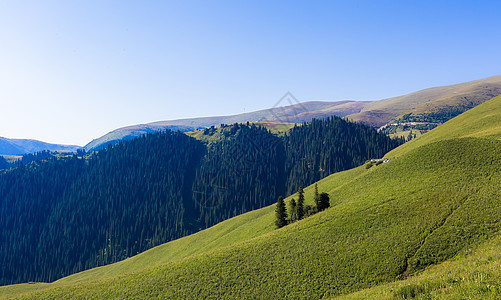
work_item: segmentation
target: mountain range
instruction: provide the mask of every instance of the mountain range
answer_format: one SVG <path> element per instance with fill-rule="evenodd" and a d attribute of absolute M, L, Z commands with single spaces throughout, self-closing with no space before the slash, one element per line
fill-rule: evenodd
<path fill-rule="evenodd" d="M 448 86 L 430 88 L 405 95 L 376 101 L 309 101 L 300 103 L 292 94 L 288 93 L 277 103 L 272 108 L 241 114 L 233 115 L 171 120 L 129 126 L 117 129 L 88 143 L 83 149 L 89 151 L 96 150 L 108 145 L 116 143 L 122 139 L 130 139 L 146 133 L 168 129 L 184 132 L 224 124 L 251 122 L 274 122 L 297 123 L 309 122 L 314 118 L 321 119 L 331 116 L 337 116 L 376 127 L 395 122 L 406 122 L 410 116 L 415 120 L 429 120 L 428 116 L 439 116 L 441 123 L 473 107 L 501 94 L 501 75 L 492 77 Z"/>
<path fill-rule="evenodd" d="M 409 122 L 440 124 L 496 96 L 501 94 L 501 75 L 483 79 L 446 86 L 430 88 L 401 96 L 374 101 L 315 101 L 299 102 L 292 94 L 288 93 L 277 103 L 272 108 L 241 114 L 226 116 L 218 116 L 161 121 L 144 124 L 132 125 L 116 129 L 90 142 L 83 147 L 86 151 L 98 150 L 123 140 L 129 140 L 145 134 L 166 130 L 185 132 L 226 124 L 250 122 L 269 122 L 298 123 L 309 122 L 314 118 L 321 119 L 331 116 L 337 116 L 379 128 L 385 126 L 385 133 L 393 133 L 386 124 L 406 124 L 408 129 L 416 128 L 423 133 L 436 126 L 423 130 L 422 126 L 411 126 Z M 0 155 L 21 155 L 46 150 L 63 150 L 74 151 L 80 146 L 51 144 L 34 140 L 0 138 Z"/>

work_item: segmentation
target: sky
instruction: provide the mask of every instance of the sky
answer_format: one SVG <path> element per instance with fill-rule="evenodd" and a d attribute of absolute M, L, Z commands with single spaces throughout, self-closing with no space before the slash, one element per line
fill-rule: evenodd
<path fill-rule="evenodd" d="M 0 136 L 11 138 L 29 138 L 55 143 L 84 145 L 114 129 L 128 125 L 183 118 L 235 114 L 270 108 L 286 93 L 290 92 L 300 101 L 377 100 L 405 94 L 427 88 L 469 81 L 501 74 L 501 27 L 498 20 L 501 13 L 501 1 L 354 1 L 140 1 L 72 0 L 50 1 L 0 0 Z"/>

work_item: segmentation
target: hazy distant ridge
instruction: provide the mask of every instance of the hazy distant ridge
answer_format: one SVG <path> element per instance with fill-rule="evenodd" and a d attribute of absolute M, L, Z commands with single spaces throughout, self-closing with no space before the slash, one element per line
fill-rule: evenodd
<path fill-rule="evenodd" d="M 80 148 L 80 146 L 72 145 L 66 145 L 46 143 L 41 141 L 28 139 L 11 139 L 0 137 L 0 155 L 22 155 L 47 150 L 53 151 L 58 150 L 74 151 Z"/>

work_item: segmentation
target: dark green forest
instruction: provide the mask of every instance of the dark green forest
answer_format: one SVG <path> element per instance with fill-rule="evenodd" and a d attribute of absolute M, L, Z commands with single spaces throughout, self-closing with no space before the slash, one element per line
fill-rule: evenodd
<path fill-rule="evenodd" d="M 0 174 L 0 284 L 34 281 L 51 281 L 82 270 L 118 261 L 160 244 L 195 232 L 242 213 L 273 204 L 280 195 L 287 195 L 332 173 L 363 164 L 367 159 L 380 157 L 400 144 L 403 140 L 393 140 L 369 127 L 334 117 L 295 127 L 283 137 L 276 136 L 263 127 L 239 124 L 229 125 L 231 134 L 218 142 L 204 143 L 182 133 L 170 131 L 152 134 L 114 145 L 97 152 L 89 153 L 79 152 L 68 157 L 39 154 L 24 158 L 19 165 Z"/>

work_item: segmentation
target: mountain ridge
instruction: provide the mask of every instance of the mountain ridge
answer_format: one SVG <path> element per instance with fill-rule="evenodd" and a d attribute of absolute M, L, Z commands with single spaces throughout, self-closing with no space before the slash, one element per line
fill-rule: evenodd
<path fill-rule="evenodd" d="M 406 114 L 411 114 L 416 110 L 422 113 L 425 108 L 432 109 L 453 103 L 453 107 L 462 107 L 464 103 L 474 103 L 474 105 L 466 106 L 450 116 L 450 118 L 490 99 L 501 94 L 501 75 L 451 85 L 428 88 L 405 95 L 373 101 L 357 101 L 351 100 L 329 101 L 314 101 L 300 102 L 289 93 L 271 108 L 253 112 L 224 116 L 218 116 L 158 121 L 150 123 L 133 125 L 120 128 L 94 140 L 83 148 L 89 151 L 99 149 L 106 145 L 116 143 L 122 138 L 131 139 L 152 130 L 163 130 L 172 128 L 176 126 L 185 126 L 184 131 L 188 131 L 214 126 L 225 124 L 252 122 L 275 122 L 298 123 L 308 122 L 315 118 L 320 119 L 331 116 L 343 117 L 356 122 L 360 122 L 375 127 L 380 127 L 400 118 Z M 455 102 L 450 100 L 446 101 L 448 97 L 456 97 Z M 435 103 L 435 107 L 431 107 L 429 103 Z"/>
<path fill-rule="evenodd" d="M 31 139 L 11 139 L 3 137 L 0 137 L 0 155 L 21 155 L 34 153 L 46 150 L 53 151 L 74 151 L 81 148 L 81 146 L 73 145 L 53 144 Z"/>

